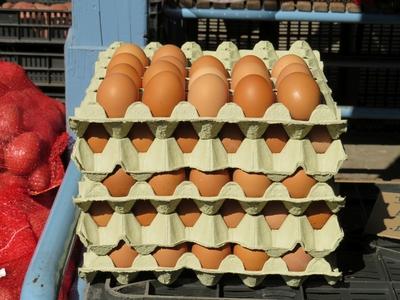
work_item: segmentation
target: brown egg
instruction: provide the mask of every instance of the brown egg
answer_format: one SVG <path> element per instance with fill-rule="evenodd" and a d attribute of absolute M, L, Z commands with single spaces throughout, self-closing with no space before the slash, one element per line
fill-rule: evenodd
<path fill-rule="evenodd" d="M 301 272 L 305 271 L 309 263 L 313 258 L 312 256 L 305 252 L 303 248 L 298 245 L 293 251 L 289 252 L 282 257 L 283 261 L 285 262 L 287 266 L 289 271 L 294 272 Z"/>
<path fill-rule="evenodd" d="M 177 75 L 180 79 L 182 86 L 184 86 L 184 78 L 182 78 L 181 74 L 178 68 L 173 64 L 167 61 L 161 60 L 157 62 L 152 64 L 151 64 L 144 74 L 143 79 L 143 87 L 146 88 L 148 84 L 154 76 L 158 74 L 166 71 L 171 72 Z"/>
<path fill-rule="evenodd" d="M 115 248 L 108 254 L 111 259 L 112 260 L 115 267 L 120 268 L 130 268 L 138 254 L 136 251 L 124 242 L 120 240 L 120 242 L 116 248 Z"/>
<path fill-rule="evenodd" d="M 269 257 L 267 253 L 265 251 L 261 250 L 252 250 L 248 249 L 237 244 L 233 246 L 233 254 L 239 258 L 242 262 L 244 266 L 245 270 L 252 271 L 258 271 L 262 270 L 263 267 L 266 261 L 267 261 Z"/>
<path fill-rule="evenodd" d="M 219 133 L 219 137 L 227 153 L 236 153 L 242 142 L 244 138 L 244 136 L 237 124 L 229 123 L 225 123 L 220 132 Z"/>
<path fill-rule="evenodd" d="M 110 137 L 108 133 L 102 124 L 95 123 L 91 123 L 86 130 L 84 135 L 83 138 L 85 139 L 93 153 L 102 153 L 107 144 Z"/>
<path fill-rule="evenodd" d="M 128 53 L 133 55 L 139 59 L 143 66 L 144 67 L 148 65 L 149 63 L 148 59 L 145 54 L 143 50 L 138 46 L 134 44 L 127 43 L 123 43 L 117 48 L 114 54 L 114 56 L 115 56 L 122 53 Z"/>
<path fill-rule="evenodd" d="M 314 126 L 307 136 L 311 143 L 316 153 L 321 153 L 319 154 L 325 153 L 331 144 L 332 143 L 332 139 L 330 134 L 325 126 Z"/>
<path fill-rule="evenodd" d="M 245 212 L 238 201 L 229 199 L 225 200 L 219 212 L 223 218 L 228 228 L 236 228 L 239 224 L 243 218 L 245 214 Z"/>
<path fill-rule="evenodd" d="M 283 56 L 280 58 L 278 60 L 274 65 L 272 69 L 272 77 L 277 78 L 278 78 L 282 70 L 288 66 L 289 65 L 293 64 L 298 63 L 302 64 L 307 65 L 305 61 L 300 57 L 294 54 L 289 54 L 284 56 Z"/>
<path fill-rule="evenodd" d="M 91 204 L 89 211 L 88 211 L 91 216 L 93 220 L 99 227 L 103 227 L 107 226 L 108 223 L 112 216 L 114 212 L 113 210 L 107 202 L 108 201 L 96 201 Z"/>
<path fill-rule="evenodd" d="M 179 184 L 185 180 L 186 176 L 185 169 L 179 169 L 179 170 L 162 173 L 158 173 L 153 175 L 148 182 L 152 188 L 155 194 L 161 196 L 168 196 L 173 194 L 176 188 Z"/>
<path fill-rule="evenodd" d="M 106 77 L 101 83 L 98 89 L 96 99 L 99 104 L 103 107 L 106 113 L 109 118 L 120 118 L 124 116 L 128 107 L 134 102 L 139 100 L 139 89 L 135 85 L 133 81 L 127 76 L 122 74 L 113 74 Z"/>
<path fill-rule="evenodd" d="M 131 66 L 137 71 L 140 76 L 143 76 L 144 71 L 144 67 L 139 59 L 135 56 L 131 54 L 127 53 L 121 53 L 113 56 L 109 63 L 107 67 L 107 69 L 111 69 L 115 66 L 122 63 L 125 63 Z"/>
<path fill-rule="evenodd" d="M 186 242 L 176 246 L 168 248 L 164 247 L 158 247 L 152 254 L 155 259 L 156 260 L 159 267 L 167 267 L 171 268 L 175 267 L 176 264 L 180 257 L 185 253 L 189 251 L 189 248 Z"/>
<path fill-rule="evenodd" d="M 190 90 L 194 82 L 196 82 L 197 79 L 203 76 L 208 74 L 212 74 L 217 76 L 223 81 L 225 85 L 227 90 L 229 90 L 229 84 L 227 79 L 224 74 L 220 70 L 215 68 L 216 67 L 204 67 L 202 68 L 197 70 L 195 74 L 192 75 L 189 79 L 188 85 L 188 89 Z"/>
<path fill-rule="evenodd" d="M 288 212 L 282 202 L 276 201 L 272 201 L 267 203 L 262 212 L 268 225 L 270 229 L 274 230 L 278 230 L 281 226 L 285 220 L 288 215 Z"/>
<path fill-rule="evenodd" d="M 177 58 L 173 56 L 164 56 L 159 59 L 158 60 L 157 62 L 163 61 L 167 61 L 173 64 L 177 67 L 180 72 L 180 76 L 181 74 L 182 78 L 185 78 L 187 74 L 185 65 Z"/>
<path fill-rule="evenodd" d="M 306 174 L 304 170 L 302 169 L 298 169 L 294 174 L 286 178 L 282 181 L 282 184 L 287 188 L 289 193 L 292 198 L 303 198 L 307 197 L 311 189 L 317 182 L 314 178 Z"/>
<path fill-rule="evenodd" d="M 128 137 L 131 141 L 133 145 L 138 152 L 147 152 L 149 148 L 154 140 L 154 136 L 150 129 L 149 128 L 146 123 L 135 123 L 132 127 L 128 135 Z"/>
<path fill-rule="evenodd" d="M 209 55 L 204 55 L 195 60 L 192 65 L 189 72 L 189 76 L 192 77 L 195 73 L 203 68 L 207 67 L 211 67 L 219 70 L 225 77 L 225 78 L 229 76 L 229 75 L 221 61 L 217 58 L 213 56 Z"/>
<path fill-rule="evenodd" d="M 296 120 L 309 120 L 310 117 L 315 108 L 320 104 L 320 90 L 315 80 L 311 76 L 297 72 L 298 73 L 293 73 L 285 77 L 280 83 L 277 93 L 277 100 L 286 106 L 292 118 Z"/>
<path fill-rule="evenodd" d="M 248 173 L 239 169 L 235 169 L 233 173 L 233 181 L 239 184 L 242 188 L 244 192 L 247 197 L 262 197 L 267 189 L 272 183 L 270 179 L 266 175 L 262 173 Z"/>
<path fill-rule="evenodd" d="M 179 204 L 176 210 L 183 224 L 187 227 L 193 227 L 197 221 L 200 217 L 201 213 L 199 209 L 193 200 L 187 199 L 183 199 Z"/>
<path fill-rule="evenodd" d="M 282 126 L 283 125 L 276 124 L 272 124 L 274 125 L 269 125 L 264 135 L 264 138 L 268 147 L 272 153 L 279 153 L 282 151 L 286 144 L 289 139 L 288 135 Z"/>
<path fill-rule="evenodd" d="M 307 65 L 299 63 L 295 63 L 293 64 L 287 65 L 280 73 L 278 78 L 277 78 L 275 86 L 278 88 L 281 81 L 290 74 L 298 72 L 303 73 L 307 75 L 312 76 L 312 75 Z"/>
<path fill-rule="evenodd" d="M 184 123 L 179 123 L 174 133 L 174 137 L 179 146 L 183 153 L 191 153 L 196 145 L 199 139 L 199 138 L 191 123 L 189 122 L 182 122 Z"/>
<path fill-rule="evenodd" d="M 157 49 L 152 58 L 152 62 L 154 62 L 158 60 L 162 57 L 168 56 L 172 56 L 175 57 L 181 61 L 184 66 L 186 66 L 187 62 L 186 58 L 182 50 L 178 47 L 174 45 L 171 44 L 167 44 Z"/>
<path fill-rule="evenodd" d="M 275 95 L 272 88 L 272 84 L 270 80 L 262 77 L 258 75 L 248 75 L 240 80 L 240 81 L 237 85 L 233 95 L 233 102 L 241 107 L 246 117 L 263 117 L 268 107 L 270 107 L 275 101 Z"/>
<path fill-rule="evenodd" d="M 313 228 L 318 230 L 323 228 L 323 227 L 332 215 L 332 211 L 329 208 L 324 201 L 318 201 L 310 204 L 305 213 L 307 217 L 310 224 Z"/>
<path fill-rule="evenodd" d="M 146 200 L 139 200 L 141 201 L 136 201 L 132 209 L 133 214 L 141 226 L 149 226 L 157 215 L 157 212 L 153 205 L 152 205 L 150 201 Z"/>
<path fill-rule="evenodd" d="M 258 75 L 266 79 L 270 78 L 269 72 L 264 62 L 258 57 L 254 55 L 247 55 L 238 60 L 233 67 L 232 72 L 232 76 L 231 87 L 234 91 L 236 89 L 237 85 L 241 80 L 243 78 L 249 75 Z"/>
<path fill-rule="evenodd" d="M 184 89 L 182 85 L 182 80 L 175 74 L 169 71 L 165 71 L 158 74 L 153 77 L 144 90 L 143 99 L 142 98 L 143 103 L 147 105 L 152 113 L 153 117 L 169 117 L 177 104 L 185 99 L 185 94 Z"/>
<path fill-rule="evenodd" d="M 187 98 L 189 103 L 194 105 L 200 117 L 216 117 L 220 109 L 228 102 L 229 98 L 229 92 L 226 86 L 223 81 L 220 77 L 214 74 L 206 74 L 196 79 L 191 86 L 189 90 Z"/>
<path fill-rule="evenodd" d="M 199 191 L 201 196 L 208 197 L 217 196 L 224 185 L 230 181 L 230 175 L 228 169 L 213 171 L 215 172 L 203 172 L 199 170 L 195 169 L 190 170 L 189 180 L 197 187 Z"/>
<path fill-rule="evenodd" d="M 115 170 L 115 171 L 102 181 L 102 183 L 107 189 L 110 195 L 114 197 L 122 197 L 127 196 L 132 186 L 135 184 L 136 180 L 131 176 L 125 172 L 122 168 L 119 168 Z"/>
<path fill-rule="evenodd" d="M 218 269 L 220 265 L 224 258 L 231 254 L 231 246 L 230 244 L 226 244 L 223 246 L 219 248 L 207 248 L 197 244 L 192 245 L 192 252 L 199 260 L 202 267 L 202 268 L 207 269 Z"/>
<path fill-rule="evenodd" d="M 115 65 L 112 69 L 107 69 L 107 74 L 106 76 L 117 73 L 119 74 L 123 74 L 129 77 L 134 83 L 136 87 L 141 88 L 142 86 L 142 82 L 141 78 L 138 73 L 133 67 L 128 64 L 124 63 L 120 63 L 122 64 Z"/>

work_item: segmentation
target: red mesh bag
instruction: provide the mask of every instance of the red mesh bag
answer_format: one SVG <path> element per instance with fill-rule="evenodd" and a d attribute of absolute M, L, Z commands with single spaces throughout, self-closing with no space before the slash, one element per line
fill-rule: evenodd
<path fill-rule="evenodd" d="M 30 194 L 35 195 L 45 192 L 57 186 L 61 183 L 63 172 L 62 162 L 59 158 L 68 143 L 68 137 L 65 131 L 65 109 L 62 104 L 43 94 L 27 77 L 23 69 L 17 65 L 0 61 L 0 185 L 15 185 L 27 188 Z"/>
<path fill-rule="evenodd" d="M 63 104 L 45 95 L 29 80 L 21 67 L 12 63 L 0 62 L 0 269 L 5 268 L 6 276 L 0 279 L 0 291 L 1 299 L 18 299 L 22 283 L 31 258 L 47 218 L 56 193 L 56 189 L 61 183 L 64 173 L 64 168 L 61 156 L 68 144 L 68 136 L 65 130 L 65 109 Z M 68 277 L 66 289 L 71 282 L 71 273 Z M 61 300 L 68 290 L 62 290 Z"/>

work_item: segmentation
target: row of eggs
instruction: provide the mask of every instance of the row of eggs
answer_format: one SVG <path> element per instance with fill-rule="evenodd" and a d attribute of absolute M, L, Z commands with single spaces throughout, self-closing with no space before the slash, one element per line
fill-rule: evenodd
<path fill-rule="evenodd" d="M 209 248 L 196 244 L 183 243 L 171 248 L 159 247 L 151 254 L 156 261 L 159 267 L 174 268 L 180 257 L 185 253 L 190 252 L 198 258 L 202 268 L 207 269 L 218 269 L 221 263 L 227 256 L 232 254 L 238 257 L 242 262 L 246 271 L 260 271 L 263 267 L 269 257 L 265 251 L 257 250 L 253 250 L 243 247 L 238 244 L 226 244 L 219 248 Z M 295 249 L 283 255 L 282 258 L 286 264 L 289 271 L 296 272 L 301 272 L 306 270 L 308 263 L 314 258 L 304 250 L 299 244 Z M 130 268 L 138 254 L 135 250 L 125 243 L 121 241 L 119 245 L 108 254 L 116 268 Z"/>
<path fill-rule="evenodd" d="M 97 101 L 104 109 L 108 117 L 113 118 L 124 117 L 126 110 L 132 103 L 140 100 L 147 105 L 154 117 L 169 117 L 177 104 L 186 99 L 196 108 L 200 117 L 216 117 L 222 106 L 231 101 L 229 93 L 229 88 L 233 89 L 233 97 L 232 101 L 241 107 L 246 117 L 262 117 L 267 109 L 276 101 L 280 102 L 286 106 L 290 113 L 292 118 L 298 120 L 308 120 L 314 110 L 320 103 L 320 90 L 305 61 L 299 56 L 291 54 L 282 57 L 274 64 L 271 75 L 264 62 L 255 55 L 247 55 L 238 60 L 234 65 L 231 74 L 231 81 L 228 80 L 229 74 L 221 62 L 215 57 L 208 55 L 203 56 L 193 62 L 189 72 L 188 92 L 186 97 L 186 72 L 187 60 L 181 49 L 173 45 L 164 45 L 155 51 L 150 66 L 146 56 L 141 48 L 133 44 L 122 44 L 115 52 L 108 65 L 106 75 L 98 88 L 96 97 Z M 276 96 L 271 76 L 275 79 Z M 140 90 L 143 86 L 143 94 L 141 98 Z"/>
<path fill-rule="evenodd" d="M 102 153 L 107 144 L 110 136 L 102 124 L 92 123 L 88 127 L 83 136 L 93 153 Z M 128 134 L 128 137 L 137 151 L 141 153 L 147 152 L 154 139 L 154 135 L 145 123 L 135 123 Z M 236 153 L 241 143 L 245 137 L 237 124 L 226 123 L 221 130 L 218 135 L 227 153 Z M 192 125 L 188 122 L 184 122 L 179 124 L 173 135 L 183 153 L 191 153 L 196 145 L 199 138 Z M 281 125 L 275 124 L 269 126 L 263 136 L 268 147 L 272 153 L 280 153 L 283 149 L 289 139 L 289 136 Z M 307 136 L 311 143 L 316 153 L 325 153 L 332 141 L 332 139 L 325 126 L 314 126 Z"/>
<path fill-rule="evenodd" d="M 332 213 L 324 201 L 317 201 L 310 204 L 304 214 L 307 218 L 312 228 L 318 230 L 322 229 L 332 214 Z M 286 219 L 288 212 L 284 205 L 279 201 L 273 201 L 267 203 L 261 213 L 264 217 L 270 229 L 274 230 L 278 230 Z M 229 199 L 225 200 L 218 213 L 222 216 L 227 228 L 236 228 L 246 214 L 238 201 Z M 193 227 L 200 217 L 201 212 L 193 200 L 185 199 L 180 202 L 176 209 L 176 212 L 185 227 Z M 155 207 L 148 200 L 139 200 L 134 205 L 132 209 L 133 214 L 141 226 L 150 226 L 157 214 Z M 110 205 L 105 201 L 92 203 L 88 212 L 98 227 L 106 227 L 114 212 Z"/>
<path fill-rule="evenodd" d="M 201 196 L 208 197 L 213 197 L 218 195 L 223 186 L 232 180 L 240 185 L 247 197 L 262 197 L 267 189 L 273 183 L 264 173 L 249 173 L 235 168 L 231 174 L 231 169 L 226 169 L 209 172 L 205 172 L 195 169 L 186 169 L 184 168 L 173 171 L 154 174 L 147 182 L 153 190 L 155 195 L 160 196 L 169 196 L 173 195 L 177 186 L 186 180 L 190 180 L 197 188 Z M 285 178 L 282 183 L 287 189 L 291 198 L 303 198 L 307 197 L 311 189 L 317 182 L 312 176 L 307 175 L 303 169 L 299 168 L 295 173 Z M 134 178 L 128 174 L 121 168 L 117 167 L 115 171 L 103 180 L 102 183 L 107 189 L 110 195 L 114 197 L 123 197 L 128 195 L 131 188 L 136 182 Z"/>

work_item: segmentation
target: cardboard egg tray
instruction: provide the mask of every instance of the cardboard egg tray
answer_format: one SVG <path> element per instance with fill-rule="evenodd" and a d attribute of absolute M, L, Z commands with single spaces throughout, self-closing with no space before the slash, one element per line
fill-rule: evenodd
<path fill-rule="evenodd" d="M 309 276 L 316 275 L 320 275 L 324 276 L 328 283 L 332 285 L 336 283 L 340 278 L 341 274 L 336 267 L 332 267 L 330 262 L 323 258 L 313 258 L 309 263 L 305 271 L 301 272 L 294 272 L 288 271 L 286 264 L 281 258 L 269 258 L 264 265 L 261 271 L 246 271 L 240 259 L 234 255 L 227 256 L 221 263 L 218 270 L 210 269 L 203 269 L 197 257 L 191 253 L 186 253 L 181 256 L 174 268 L 166 268 L 158 267 L 156 260 L 150 255 L 138 255 L 130 268 L 115 268 L 109 256 L 99 256 L 89 250 L 84 255 L 83 266 L 79 269 L 80 275 L 90 281 L 92 281 L 97 272 L 111 272 L 119 283 L 124 284 L 133 281 L 139 272 L 144 271 L 152 271 L 158 280 L 164 284 L 171 284 L 178 278 L 180 274 L 185 268 L 193 270 L 201 283 L 207 286 L 215 286 L 225 273 L 231 273 L 238 274 L 244 284 L 250 287 L 254 287 L 260 284 L 269 275 L 280 275 L 288 286 L 297 287 Z"/>
<path fill-rule="evenodd" d="M 178 122 L 189 121 L 196 127 L 201 139 L 208 139 L 213 137 L 209 134 L 217 131 L 215 127 L 220 128 L 226 122 L 235 123 L 249 127 L 246 131 L 257 132 L 264 131 L 267 124 L 282 124 L 292 139 L 302 139 L 314 125 L 327 125 L 332 136 L 339 135 L 346 130 L 346 121 L 341 119 L 340 112 L 332 98 L 330 89 L 327 84 L 326 79 L 322 71 L 323 65 L 319 58 L 318 52 L 314 52 L 306 42 L 299 41 L 294 43 L 288 51 L 275 51 L 271 43 L 264 41 L 259 43 L 251 50 L 240 50 L 231 42 L 221 43 L 215 52 L 207 51 L 202 51 L 199 45 L 193 42 L 187 42 L 181 47 L 187 58 L 192 61 L 204 54 L 216 55 L 229 71 L 233 64 L 242 56 L 248 54 L 254 54 L 261 58 L 270 69 L 275 61 L 281 56 L 290 53 L 296 54 L 304 58 L 321 90 L 322 102 L 313 112 L 308 121 L 293 120 L 285 106 L 280 103 L 275 103 L 269 107 L 262 118 L 246 118 L 239 106 L 231 102 L 224 105 L 218 113 L 217 117 L 199 117 L 195 107 L 187 101 L 180 102 L 174 109 L 170 117 L 153 117 L 148 107 L 139 101 L 129 105 L 124 118 L 107 118 L 104 109 L 96 102 L 96 91 L 104 77 L 106 69 L 112 55 L 119 44 L 115 43 L 110 46 L 108 50 L 100 54 L 95 69 L 95 73 L 80 107 L 76 108 L 74 117 L 70 117 L 70 127 L 76 131 L 78 136 L 82 135 L 89 123 L 111 123 L 111 136 L 118 138 L 124 137 L 132 123 L 139 122 L 145 122 L 156 128 L 156 138 L 168 138 L 167 134 Z M 145 47 L 145 53 L 150 57 L 161 44 L 154 42 Z M 246 137 L 252 137 L 246 133 Z"/>
<path fill-rule="evenodd" d="M 107 118 L 104 109 L 96 102 L 96 92 L 105 75 L 107 66 L 119 42 L 114 43 L 105 51 L 99 54 L 99 58 L 95 65 L 95 72 L 82 103 L 75 111 L 75 116 L 70 119 L 70 126 L 76 133 L 78 138 L 73 150 L 73 158 L 84 176 L 79 185 L 79 195 L 73 200 L 82 210 L 76 232 L 87 249 L 80 274 L 90 280 L 99 272 L 111 272 L 121 284 L 130 281 L 141 271 L 153 271 L 160 282 L 170 284 L 176 279 L 184 268 L 193 270 L 204 285 L 215 285 L 225 272 L 238 274 L 246 285 L 255 286 L 262 282 L 267 275 L 281 275 L 288 285 L 297 286 L 310 275 L 323 275 L 331 285 L 338 280 L 341 274 L 337 268 L 331 266 L 331 254 L 343 238 L 343 233 L 338 223 L 336 215 L 332 215 L 321 230 L 314 230 L 304 213 L 312 202 L 324 201 L 334 214 L 344 205 L 344 198 L 337 196 L 330 185 L 326 183 L 339 169 L 346 156 L 339 138 L 346 129 L 346 121 L 341 119 L 340 112 L 332 98 L 318 53 L 312 50 L 306 42 L 298 41 L 293 44 L 289 51 L 276 51 L 269 42 L 260 42 L 251 50 L 239 50 L 232 42 L 223 42 L 215 52 L 202 50 L 198 44 L 189 41 L 181 47 L 190 62 L 205 54 L 213 55 L 222 61 L 228 71 L 241 56 L 251 53 L 261 58 L 269 69 L 280 56 L 290 53 L 296 54 L 304 58 L 320 88 L 323 99 L 308 121 L 293 120 L 285 106 L 280 103 L 273 104 L 262 118 L 246 118 L 238 105 L 231 103 L 224 105 L 215 118 L 199 117 L 195 107 L 185 101 L 179 103 L 168 118 L 152 117 L 149 108 L 141 102 L 135 102 L 128 109 L 124 118 Z M 248 198 L 236 182 L 228 182 L 215 197 L 202 197 L 193 182 L 183 181 L 175 190 L 172 196 L 157 196 L 146 181 L 155 173 L 175 170 L 187 167 L 208 171 L 230 168 L 238 168 L 248 172 L 263 172 L 273 181 L 261 198 Z M 236 243 L 248 248 L 266 251 L 270 257 L 261 271 L 254 272 L 246 271 L 240 259 L 234 255 L 230 255 L 223 260 L 218 270 L 203 269 L 198 259 L 191 252 L 182 255 L 174 268 L 160 268 L 151 254 L 157 246 L 171 247 L 183 242 L 191 242 L 214 248 L 229 243 Z M 280 181 L 295 172 L 299 166 L 318 181 L 305 198 L 291 198 L 285 186 Z M 114 171 L 117 166 L 121 167 L 137 181 L 126 197 L 112 197 L 101 181 Z M 102 123 L 111 137 L 102 153 L 94 154 L 83 137 L 89 123 Z M 146 122 L 155 137 L 154 141 L 146 153 L 138 153 L 127 136 L 133 124 Z M 183 154 L 173 136 L 174 131 L 179 123 L 189 121 L 200 138 L 191 154 Z M 299 244 L 314 257 L 304 272 L 290 272 L 280 256 L 294 248 Z M 225 123 L 236 123 L 245 137 L 236 153 L 228 154 L 217 135 Z M 290 138 L 282 152 L 272 155 L 262 136 L 270 124 L 281 124 Z M 118 245 L 122 239 L 139 253 L 130 268 L 116 268 L 107 254 Z M 271 230 L 261 212 L 269 201 L 281 201 L 288 211 L 288 215 L 278 230 Z M 236 228 L 228 228 L 218 211 L 226 199 L 237 200 L 246 213 Z M 315 125 L 325 125 L 334 141 L 324 154 L 316 154 L 310 142 L 306 136 Z M 202 213 L 193 227 L 185 227 L 175 211 L 182 199 L 192 199 Z M 149 201 L 158 212 L 149 226 L 141 226 L 130 210 L 139 199 Z M 98 227 L 88 212 L 92 203 L 106 200 L 114 212 L 105 227 Z M 144 50 L 149 59 L 162 44 L 154 42 L 147 45 Z"/>
<path fill-rule="evenodd" d="M 141 181 L 134 184 L 130 190 L 129 194 L 124 197 L 112 197 L 105 186 L 99 182 L 83 179 L 79 184 L 79 195 L 73 200 L 83 211 L 87 211 L 93 202 L 102 201 L 107 201 L 116 212 L 123 213 L 127 213 L 130 211 L 137 200 L 149 200 L 159 213 L 164 214 L 168 214 L 173 213 L 182 199 L 193 199 L 201 212 L 209 215 L 216 214 L 226 199 L 231 199 L 239 201 L 246 213 L 253 215 L 260 213 L 266 204 L 271 201 L 281 201 L 290 214 L 297 215 L 303 214 L 310 204 L 317 201 L 325 201 L 327 206 L 336 214 L 344 205 L 344 198 L 336 195 L 331 186 L 326 183 L 318 183 L 313 186 L 306 198 L 291 198 L 286 187 L 281 183 L 272 183 L 265 192 L 263 197 L 257 198 L 252 198 L 246 197 L 241 187 L 235 182 L 229 182 L 223 186 L 218 195 L 214 197 L 207 197 L 201 196 L 196 186 L 191 181 L 185 181 L 178 185 L 173 195 L 169 196 L 159 196 L 155 195 L 150 185 L 146 182 Z"/>
<path fill-rule="evenodd" d="M 204 171 L 211 171 L 229 168 L 237 168 L 249 172 L 261 172 L 267 174 L 277 180 L 294 173 L 300 166 L 310 175 L 321 181 L 326 181 L 336 174 L 346 157 L 341 140 L 334 140 L 324 154 L 317 154 L 309 140 L 298 140 L 290 139 L 281 153 L 272 154 L 263 138 L 245 138 L 238 149 L 236 153 L 227 153 L 219 138 L 200 139 L 191 153 L 183 154 L 174 137 L 168 138 L 156 138 L 146 153 L 138 153 L 128 138 L 117 139 L 111 137 L 102 153 L 93 153 L 89 146 L 84 138 L 78 138 L 73 149 L 72 156 L 76 164 L 83 174 L 92 179 L 96 178 L 98 174 L 109 174 L 120 164 L 128 173 L 154 173 L 174 170 L 186 167 L 194 168 Z"/>
<path fill-rule="evenodd" d="M 297 217 L 288 215 L 278 230 L 270 229 L 263 215 L 254 216 L 245 214 L 236 228 L 228 228 L 220 214 L 214 215 L 201 214 L 193 227 L 186 227 L 181 221 L 177 213 L 167 214 L 157 214 L 149 226 L 141 226 L 132 213 L 126 214 L 114 213 L 105 227 L 98 227 L 89 213 L 81 213 L 76 231 L 82 243 L 91 251 L 99 255 L 105 255 L 118 246 L 119 242 L 123 240 L 141 254 L 146 255 L 154 251 L 158 246 L 167 247 L 173 247 L 184 242 L 191 242 L 207 247 L 219 248 L 228 243 L 238 244 L 253 250 L 263 250 L 271 257 L 279 257 L 295 248 L 300 243 L 306 252 L 314 257 L 321 258 L 326 256 L 336 249 L 343 237 L 343 232 L 339 225 L 336 215 L 332 215 L 320 230 L 314 230 L 306 216 Z"/>

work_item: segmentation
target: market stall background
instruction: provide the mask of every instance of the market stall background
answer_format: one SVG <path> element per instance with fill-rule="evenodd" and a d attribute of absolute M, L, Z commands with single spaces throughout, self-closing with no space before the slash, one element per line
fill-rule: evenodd
<path fill-rule="evenodd" d="M 144 45 L 147 41 L 156 40 L 180 44 L 186 40 L 195 40 L 205 48 L 212 49 L 223 40 L 230 39 L 245 47 L 249 47 L 260 39 L 272 40 L 278 49 L 287 49 L 291 42 L 298 39 L 305 39 L 315 48 L 320 50 L 322 58 L 326 63 L 326 71 L 329 83 L 334 92 L 334 99 L 343 105 L 344 116 L 359 117 L 357 122 L 350 121 L 350 127 L 355 133 L 346 149 L 350 156 L 348 167 L 338 177 L 341 181 L 382 182 L 398 182 L 398 140 L 389 132 L 399 124 L 394 118 L 398 118 L 399 74 L 399 65 L 400 50 L 398 17 L 395 10 L 380 9 L 366 10 L 362 13 L 343 12 L 339 13 L 325 12 L 289 11 L 281 10 L 277 13 L 270 14 L 263 6 L 258 9 L 235 10 L 230 7 L 201 7 L 193 6 L 178 7 L 174 4 L 163 5 L 162 1 L 121 1 L 120 7 L 114 8 L 110 1 L 74 1 L 73 24 L 66 43 L 67 75 L 67 111 L 72 113 L 72 109 L 82 99 L 84 90 L 93 71 L 92 67 L 98 52 L 115 40 L 131 41 Z M 44 72 L 61 71 L 61 62 L 56 60 L 49 63 L 49 56 L 41 56 L 47 64 Z M 374 136 L 365 137 L 361 133 L 367 131 L 376 130 Z M 369 160 L 364 157 L 376 157 L 381 151 L 379 163 Z M 352 154 L 360 152 L 360 145 L 364 145 L 363 158 Z M 371 123 L 370 118 L 389 120 Z M 257 21 L 239 20 L 247 18 L 259 19 Z M 28 60 L 19 60 L 26 66 Z M 118 23 L 113 22 L 116 14 L 118 18 Z M 231 20 L 222 20 L 226 16 Z M 53 78 L 62 78 L 55 74 Z M 37 48 L 45 49 L 43 45 Z"/>

